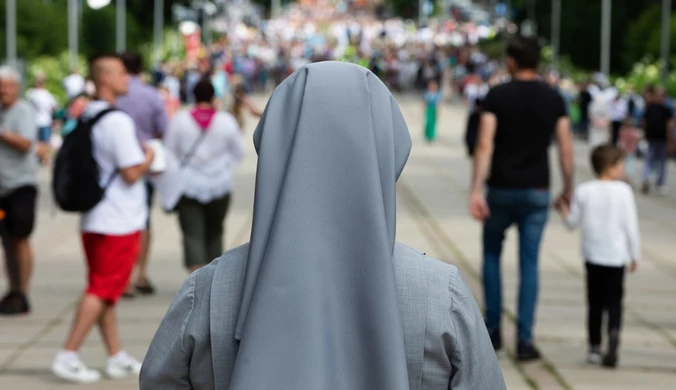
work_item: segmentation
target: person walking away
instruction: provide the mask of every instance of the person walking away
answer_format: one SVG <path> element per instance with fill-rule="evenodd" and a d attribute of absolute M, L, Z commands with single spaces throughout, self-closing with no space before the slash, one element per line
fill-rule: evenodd
<path fill-rule="evenodd" d="M 26 94 L 27 100 L 32 104 L 35 111 L 35 122 L 38 128 L 38 140 L 48 151 L 52 133 L 53 117 L 58 105 L 57 101 L 51 93 L 45 87 L 45 74 L 37 74 L 35 78 L 35 83 L 34 88 L 30 89 Z M 43 163 L 46 161 L 46 156 L 40 156 Z"/>
<path fill-rule="evenodd" d="M 245 110 L 255 117 L 262 118 L 263 112 L 256 108 L 251 101 L 250 101 L 243 84 L 241 81 L 235 81 L 233 91 L 233 103 L 230 111 L 236 120 L 242 132 L 245 130 L 245 125 L 244 114 Z"/>
<path fill-rule="evenodd" d="M 591 94 L 588 89 L 589 89 L 589 84 L 584 84 L 581 88 L 578 97 L 578 104 L 580 112 L 580 121 L 578 137 L 581 139 L 586 140 L 588 136 L 589 132 L 590 121 L 589 108 L 593 99 Z"/>
<path fill-rule="evenodd" d="M 165 141 L 166 148 L 181 162 L 183 185 L 183 195 L 177 206 L 180 225 L 183 236 L 184 263 L 190 274 L 223 254 L 224 222 L 229 208 L 233 183 L 233 171 L 243 156 L 243 142 L 241 132 L 235 119 L 231 114 L 217 111 L 213 103 L 215 92 L 212 84 L 206 79 L 196 85 L 194 92 L 197 104 L 193 109 L 179 112 L 170 124 Z"/>
<path fill-rule="evenodd" d="M 38 193 L 37 186 L 37 157 L 35 152 L 38 142 L 37 128 L 35 122 L 35 112 L 29 103 L 19 98 L 21 78 L 17 71 L 10 67 L 4 66 L 0 68 L 0 154 L 0 207 L 6 214 L 4 222 L 7 239 L 3 241 L 5 245 L 5 255 L 9 291 L 0 302 L 0 314 L 5 315 L 27 314 L 31 311 L 28 297 L 30 281 L 33 273 L 33 254 L 30 242 L 35 223 L 36 201 Z"/>
<path fill-rule="evenodd" d="M 483 284 L 486 309 L 486 322 L 495 349 L 500 350 L 502 346 L 501 326 L 502 308 L 501 270 L 500 266 L 505 230 L 517 223 L 519 231 L 519 247 L 520 282 L 518 300 L 518 319 L 517 360 L 524 361 L 539 359 L 540 355 L 534 344 L 533 330 L 538 290 L 538 263 L 541 238 L 547 221 L 550 204 L 550 180 L 548 148 L 555 133 L 563 179 L 563 190 L 558 201 L 569 202 L 572 193 L 573 167 L 572 138 L 564 101 L 558 92 L 539 79 L 537 71 L 541 48 L 535 38 L 519 37 L 513 39 L 507 46 L 507 62 L 512 78 L 510 82 L 493 87 L 485 99 L 477 146 L 475 150 L 473 176 L 469 204 L 471 215 L 483 224 Z M 486 196 L 483 189 L 486 182 L 488 186 Z"/>
<path fill-rule="evenodd" d="M 673 131 L 674 127 L 674 118 L 672 112 L 668 109 L 664 103 L 664 92 L 661 88 L 647 93 L 651 96 L 646 99 L 648 101 L 643 120 L 643 126 L 648 147 L 642 178 L 643 183 L 642 190 L 643 194 L 648 194 L 651 188 L 650 183 L 650 179 L 653 173 L 657 173 L 657 181 L 656 183 L 659 194 L 666 195 L 668 191 L 666 184 L 668 156 L 673 151 L 674 147 Z"/>
<path fill-rule="evenodd" d="M 611 134 L 610 145 L 617 146 L 619 140 L 619 136 L 620 130 L 624 122 L 629 116 L 629 108 L 628 101 L 625 99 L 618 93 L 612 105 L 611 116 Z"/>
<path fill-rule="evenodd" d="M 638 145 L 641 139 L 641 132 L 633 124 L 633 119 L 628 116 L 620 130 L 619 139 L 619 145 L 625 156 L 624 160 L 625 180 L 630 186 L 633 184 L 635 177 L 635 173 Z"/>
<path fill-rule="evenodd" d="M 611 138 L 610 132 L 611 124 L 611 118 L 613 106 L 613 102 L 616 96 L 617 92 L 614 88 L 609 88 L 601 89 L 595 86 L 589 90 L 593 97 L 589 110 L 589 114 L 591 122 L 588 138 L 588 143 L 591 149 L 601 145 L 610 143 Z"/>
<path fill-rule="evenodd" d="M 99 381 L 101 376 L 98 371 L 89 368 L 81 361 L 78 352 L 91 329 L 96 323 L 101 331 L 108 358 L 105 369 L 106 375 L 112 379 L 119 379 L 140 374 L 141 364 L 122 349 L 119 337 L 116 313 L 116 304 L 126 287 L 141 246 L 141 232 L 145 227 L 148 212 L 143 177 L 148 171 L 154 156 L 152 148 L 143 151 L 136 136 L 133 119 L 122 111 L 114 111 L 106 114 L 92 126 L 91 135 L 93 156 L 99 167 L 100 186 L 106 189 L 103 199 L 81 218 L 82 239 L 86 257 L 88 282 L 85 292 L 76 311 L 72 327 L 62 348 L 56 355 L 51 368 L 53 374 L 65 380 L 78 383 L 91 383 Z M 94 58 L 90 63 L 90 74 L 96 84 L 98 97 L 86 107 L 84 117 L 93 118 L 103 111 L 114 106 L 117 98 L 128 92 L 129 77 L 121 59 L 115 55 L 104 55 Z"/>
<path fill-rule="evenodd" d="M 399 107 L 385 85 L 368 69 L 341 62 L 322 62 L 308 65 L 291 75 L 275 90 L 253 137 L 258 157 L 251 240 L 190 275 L 177 294 L 154 337 L 144 361 L 140 382 L 140 390 L 171 389 L 267 389 L 320 390 L 346 389 L 391 390 L 505 390 L 504 379 L 476 303 L 459 270 L 396 242 L 396 184 L 411 149 L 410 133 Z"/>
<path fill-rule="evenodd" d="M 79 95 L 85 92 L 85 85 L 86 83 L 84 77 L 82 76 L 77 68 L 73 68 L 70 75 L 69 75 L 64 79 L 63 83 L 66 94 L 69 100 L 74 98 Z"/>
<path fill-rule="evenodd" d="M 134 52 L 125 52 L 120 56 L 130 76 L 129 88 L 126 94 L 118 98 L 116 106 L 131 116 L 134 122 L 138 139 L 142 144 L 154 139 L 162 139 L 166 130 L 168 120 L 164 104 L 157 90 L 141 81 L 141 75 L 143 71 L 143 62 L 141 56 Z M 152 239 L 150 214 L 149 212 L 147 223 L 142 235 L 142 245 L 137 261 L 135 281 L 129 280 L 130 285 L 125 294 L 126 297 L 133 297 L 135 292 L 145 295 L 152 295 L 155 290 L 148 276 L 148 266 Z M 148 209 L 152 210 L 154 188 L 149 179 L 144 177 L 146 189 Z"/>
<path fill-rule="evenodd" d="M 636 205 L 632 189 L 629 185 L 621 181 L 625 175 L 623 167 L 623 154 L 621 150 L 611 145 L 596 147 L 592 154 L 591 161 L 597 179 L 581 184 L 576 190 L 570 207 L 566 202 L 559 202 L 557 206 L 567 226 L 572 229 L 578 227 L 582 229 L 582 252 L 586 270 L 588 316 L 587 317 L 589 350 L 587 362 L 613 368 L 617 366 L 619 358 L 618 353 L 622 320 L 625 268 L 635 273 L 640 256 L 640 238 Z M 607 317 L 608 342 L 605 356 L 601 357 L 602 327 L 604 313 Z"/>
<path fill-rule="evenodd" d="M 425 112 L 425 129 L 424 136 L 428 143 L 432 143 L 436 137 L 436 125 L 439 112 L 439 106 L 442 102 L 443 97 L 439 90 L 439 84 L 433 80 L 429 82 L 427 90 L 424 94 Z"/>

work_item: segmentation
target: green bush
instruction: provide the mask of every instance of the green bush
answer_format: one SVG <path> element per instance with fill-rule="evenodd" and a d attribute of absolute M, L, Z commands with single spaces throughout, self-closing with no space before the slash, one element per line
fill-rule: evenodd
<path fill-rule="evenodd" d="M 67 102 L 67 97 L 63 85 L 63 80 L 70 72 L 69 52 L 62 52 L 58 57 L 50 56 L 41 56 L 31 60 L 27 72 L 28 77 L 26 86 L 29 87 L 33 85 L 36 75 L 41 73 L 45 75 L 46 79 L 46 87 L 55 97 L 59 103 L 63 105 Z M 78 68 L 82 70 L 86 69 L 86 62 L 84 58 L 80 58 Z"/>

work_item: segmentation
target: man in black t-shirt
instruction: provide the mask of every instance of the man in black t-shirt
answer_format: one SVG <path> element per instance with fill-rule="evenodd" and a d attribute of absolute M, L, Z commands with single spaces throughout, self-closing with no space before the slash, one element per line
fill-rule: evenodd
<path fill-rule="evenodd" d="M 540 242 L 547 219 L 550 205 L 550 177 L 548 151 L 553 135 L 556 135 L 564 181 L 564 190 L 557 202 L 570 202 L 572 187 L 573 159 L 570 125 L 564 101 L 558 92 L 539 79 L 537 72 L 540 49 L 536 38 L 516 37 L 507 47 L 507 61 L 513 81 L 492 88 L 484 101 L 478 142 L 475 150 L 473 179 L 469 207 L 474 218 L 483 223 L 483 278 L 486 309 L 486 322 L 495 350 L 500 349 L 502 343 L 500 330 L 502 309 L 500 261 L 505 231 L 513 224 L 518 224 L 520 252 L 520 286 L 519 293 L 517 358 L 521 361 L 536 360 L 541 356 L 533 344 L 533 328 L 538 287 L 538 262 Z M 488 185 L 487 195 L 484 195 L 484 184 Z"/>
<path fill-rule="evenodd" d="M 645 131 L 645 137 L 648 142 L 648 149 L 643 174 L 643 186 L 642 190 L 644 194 L 648 194 L 650 190 L 650 185 L 649 180 L 653 172 L 657 172 L 657 185 L 659 193 L 663 195 L 667 194 L 666 183 L 666 178 L 668 155 L 672 153 L 674 149 L 673 132 L 673 114 L 664 103 L 664 90 L 648 90 L 646 98 L 648 103 L 644 114 L 643 123 L 643 127 Z"/>

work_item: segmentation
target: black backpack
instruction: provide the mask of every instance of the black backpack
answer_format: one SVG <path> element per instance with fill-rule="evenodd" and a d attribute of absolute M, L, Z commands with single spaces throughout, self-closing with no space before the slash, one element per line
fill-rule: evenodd
<path fill-rule="evenodd" d="M 54 166 L 52 188 L 56 202 L 63 211 L 70 212 L 88 212 L 102 200 L 107 187 L 115 176 L 116 172 L 110 177 L 105 187 L 100 186 L 100 176 L 99 167 L 93 155 L 92 130 L 94 124 L 107 114 L 117 110 L 114 108 L 107 108 L 91 118 L 80 118 L 74 130 L 66 136 L 56 158 Z"/>

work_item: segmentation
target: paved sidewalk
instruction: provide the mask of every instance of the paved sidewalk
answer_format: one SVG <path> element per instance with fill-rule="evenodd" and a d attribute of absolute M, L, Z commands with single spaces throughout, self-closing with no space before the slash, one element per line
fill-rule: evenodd
<path fill-rule="evenodd" d="M 567 232 L 554 214 L 546 234 L 541 261 L 541 291 L 536 336 L 546 358 L 542 363 L 516 365 L 510 357 L 514 324 L 505 318 L 505 333 L 508 350 L 501 361 L 509 389 L 676 389 L 676 260 L 671 256 L 676 228 L 676 197 L 656 198 L 638 196 L 645 259 L 637 274 L 628 277 L 626 315 L 621 366 L 616 372 L 585 366 L 584 294 L 578 235 Z M 466 207 L 470 172 L 462 141 L 466 115 L 461 108 L 447 107 L 440 118 L 440 140 L 432 146 L 422 142 L 422 110 L 419 100 L 403 96 L 400 101 L 414 138 L 413 152 L 399 185 L 398 239 L 441 259 L 459 266 L 479 300 L 480 226 L 469 218 Z M 90 387 L 65 384 L 50 375 L 49 366 L 69 327 L 76 301 L 84 286 L 84 270 L 76 217 L 53 211 L 48 190 L 48 173 L 41 172 L 42 192 L 38 225 L 33 241 L 37 259 L 32 299 L 34 309 L 30 316 L 12 319 L 0 318 L 0 389 L 137 389 L 133 380 L 119 382 L 105 381 Z M 182 268 L 180 236 L 175 218 L 154 209 L 153 220 L 154 242 L 150 273 L 159 291 L 155 297 L 122 302 L 120 306 L 121 336 L 129 352 L 142 359 L 158 324 L 185 274 Z M 254 121 L 249 119 L 247 133 L 247 155 L 236 176 L 237 187 L 226 231 L 228 248 L 247 242 L 249 233 L 256 159 L 251 139 Z M 510 232 L 503 265 L 507 318 L 514 312 L 517 279 L 515 234 Z M 103 368 L 105 358 L 99 335 L 93 331 L 83 351 L 83 356 L 94 368 Z M 589 179 L 584 146 L 578 144 L 579 166 L 577 180 Z M 259 98 L 255 101 L 262 107 L 266 100 Z"/>

